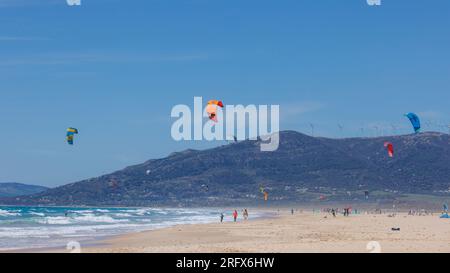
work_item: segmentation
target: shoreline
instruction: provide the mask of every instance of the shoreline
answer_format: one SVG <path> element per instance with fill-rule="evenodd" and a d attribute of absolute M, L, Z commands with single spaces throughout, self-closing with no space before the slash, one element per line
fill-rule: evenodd
<path fill-rule="evenodd" d="M 82 248 L 95 249 L 100 246 L 107 245 L 109 241 L 124 237 L 131 236 L 135 234 L 138 234 L 156 231 L 185 226 L 186 227 L 199 225 L 200 226 L 218 223 L 220 214 L 217 214 L 217 221 L 190 223 L 176 224 L 160 227 L 155 227 L 144 230 L 127 231 L 123 233 L 109 235 L 99 236 L 93 238 L 80 240 L 79 242 Z M 61 245 L 59 246 L 40 247 L 24 248 L 0 249 L 0 253 L 70 253 L 71 251 L 65 248 L 66 246 Z M 247 208 L 252 211 L 253 218 L 252 218 L 245 221 L 255 221 L 263 219 L 268 219 L 277 217 L 277 209 L 266 209 L 258 207 L 254 208 Z M 220 211 L 230 211 L 235 210 L 228 208 L 211 208 Z M 78 242 L 75 237 L 73 238 L 67 238 L 67 243 L 72 242 Z M 240 219 L 242 217 L 242 212 L 238 210 Z M 227 215 L 226 218 L 231 219 L 231 215 Z M 93 207 L 82 207 L 85 208 L 95 208 Z M 237 221 L 244 221 L 242 218 Z M 157 209 L 166 209 L 164 208 L 154 208 Z M 194 208 L 197 209 L 206 209 L 204 208 Z M 175 208 L 166 208 L 169 209 L 177 209 Z M 67 208 L 65 207 L 57 207 L 60 208 Z M 141 208 L 147 209 L 144 207 L 138 207 Z"/>
<path fill-rule="evenodd" d="M 439 219 L 441 212 L 435 211 L 425 215 L 408 215 L 406 211 L 398 212 L 396 217 L 392 217 L 388 211 L 381 214 L 369 213 L 353 214 L 348 217 L 339 215 L 335 218 L 329 213 L 308 208 L 296 209 L 294 215 L 290 215 L 290 208 L 276 208 L 271 210 L 251 209 L 254 215 L 257 210 L 262 216 L 257 217 L 244 221 L 240 213 L 240 219 L 237 223 L 231 222 L 229 214 L 226 222 L 179 224 L 172 226 L 140 231 L 133 231 L 121 234 L 100 237 L 82 242 L 80 252 L 73 253 L 223 253 L 360 253 L 371 253 L 374 247 L 373 243 L 379 243 L 381 253 L 450 253 L 450 235 L 447 231 L 450 227 L 450 219 Z M 64 247 L 46 247 L 0 251 L 0 253 L 71 253 Z M 401 227 L 401 232 L 390 231 L 390 226 L 395 227 Z"/>
<path fill-rule="evenodd" d="M 293 216 L 285 210 L 271 218 L 243 220 L 236 223 L 228 221 L 223 223 L 193 224 L 185 224 L 153 230 L 136 232 L 113 236 L 81 247 L 81 253 L 367 253 L 371 252 L 370 243 L 377 242 L 381 247 L 380 251 L 390 253 L 450 253 L 450 235 L 448 231 L 450 223 L 447 219 L 440 219 L 438 214 L 422 216 L 412 216 L 405 213 L 400 213 L 391 218 L 388 214 L 369 214 L 353 215 L 346 217 L 340 215 L 335 218 L 328 213 L 296 212 Z M 70 252 L 64 248 L 39 249 L 37 252 Z M 392 228 L 400 228 L 400 231 L 393 231 Z"/>

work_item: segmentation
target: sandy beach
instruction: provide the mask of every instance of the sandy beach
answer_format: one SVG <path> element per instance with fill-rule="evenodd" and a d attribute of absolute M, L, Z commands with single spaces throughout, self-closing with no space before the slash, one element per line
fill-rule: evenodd
<path fill-rule="evenodd" d="M 110 253 L 114 252 L 131 253 L 177 253 L 182 252 L 193 253 L 197 252 L 210 253 L 244 253 L 248 252 L 271 253 L 368 253 L 374 250 L 385 253 L 450 252 L 450 219 L 439 219 L 438 214 L 423 216 L 410 216 L 403 212 L 394 217 L 390 217 L 386 214 L 375 215 L 369 214 L 353 215 L 346 217 L 339 215 L 335 218 L 327 213 L 314 214 L 310 212 L 298 212 L 293 215 L 286 212 L 280 214 L 276 217 L 268 219 L 208 224 L 188 225 L 181 225 L 163 229 L 129 234 L 114 237 L 100 242 L 92 247 L 82 247 L 82 253 Z M 400 231 L 392 231 L 392 228 L 400 228 Z"/>

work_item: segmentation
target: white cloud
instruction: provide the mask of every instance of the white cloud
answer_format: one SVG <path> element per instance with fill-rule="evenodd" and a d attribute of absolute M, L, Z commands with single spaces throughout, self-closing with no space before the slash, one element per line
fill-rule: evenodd
<path fill-rule="evenodd" d="M 24 41 L 40 41 L 49 40 L 48 38 L 38 37 L 28 37 L 10 36 L 0 36 L 0 42 L 7 42 Z"/>
<path fill-rule="evenodd" d="M 443 116 L 440 112 L 432 110 L 428 110 L 426 111 L 418 112 L 419 117 L 420 117 L 424 119 L 438 119 L 443 117 Z"/>
<path fill-rule="evenodd" d="M 294 118 L 306 113 L 313 112 L 323 109 L 325 106 L 325 104 L 318 102 L 300 102 L 294 103 L 290 102 L 285 104 L 280 104 L 280 116 L 282 120 Z"/>
<path fill-rule="evenodd" d="M 0 66 L 40 65 L 62 65 L 69 64 L 92 63 L 137 63 L 160 62 L 178 62 L 204 60 L 208 58 L 208 55 L 198 54 L 139 54 L 117 53 L 109 53 L 98 52 L 94 53 L 60 53 L 42 54 L 4 58 L 0 62 Z"/>

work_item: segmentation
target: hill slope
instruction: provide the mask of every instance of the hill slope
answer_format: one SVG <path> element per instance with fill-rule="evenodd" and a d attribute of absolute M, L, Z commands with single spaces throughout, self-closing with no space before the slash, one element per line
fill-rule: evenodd
<path fill-rule="evenodd" d="M 41 186 L 30 185 L 18 183 L 0 183 L 0 197 L 14 197 L 23 195 L 27 195 L 39 193 L 44 191 L 48 189 L 48 188 Z"/>
<path fill-rule="evenodd" d="M 436 133 L 374 138 L 359 138 L 339 139 L 315 138 L 291 131 L 283 131 L 280 137 L 280 148 L 275 152 L 260 152 L 260 143 L 256 141 L 245 141 L 202 151 L 189 150 L 171 155 L 165 158 L 148 161 L 110 174 L 55 188 L 42 193 L 20 198 L 0 200 L 0 203 L 16 204 L 71 205 L 176 206 L 250 204 L 262 203 L 259 188 L 262 184 L 269 192 L 271 203 L 311 202 L 323 195 L 329 200 L 364 200 L 364 190 L 370 191 L 372 196 L 382 199 L 398 193 L 425 194 L 447 194 L 450 187 L 450 136 L 446 134 Z M 383 144 L 388 140 L 395 145 L 396 155 L 392 159 L 388 157 Z"/>

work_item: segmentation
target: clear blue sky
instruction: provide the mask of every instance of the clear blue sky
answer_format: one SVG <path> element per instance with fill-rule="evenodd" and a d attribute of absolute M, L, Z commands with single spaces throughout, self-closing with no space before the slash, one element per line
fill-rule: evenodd
<path fill-rule="evenodd" d="M 192 104 L 194 96 L 222 99 L 226 104 L 281 104 L 281 128 L 310 133 L 309 123 L 315 123 L 317 135 L 332 137 L 359 136 L 364 126 L 366 135 L 375 135 L 375 125 L 386 134 L 393 133 L 391 123 L 400 128 L 395 133 L 409 133 L 411 129 L 402 114 L 416 111 L 428 125 L 426 129 L 444 131 L 444 124 L 450 124 L 450 0 L 383 0 L 381 7 L 369 7 L 364 0 L 127 0 L 82 0 L 81 7 L 68 7 L 64 0 L 0 0 L 0 181 L 11 181 L 54 186 L 100 175 L 153 158 L 158 158 L 183 149 L 211 147 L 219 143 L 177 143 L 170 138 L 170 111 L 174 104 Z M 77 127 L 80 131 L 73 148 L 65 143 L 65 129 L 70 126 Z M 341 132 L 338 127 L 338 122 L 345 127 Z"/>

